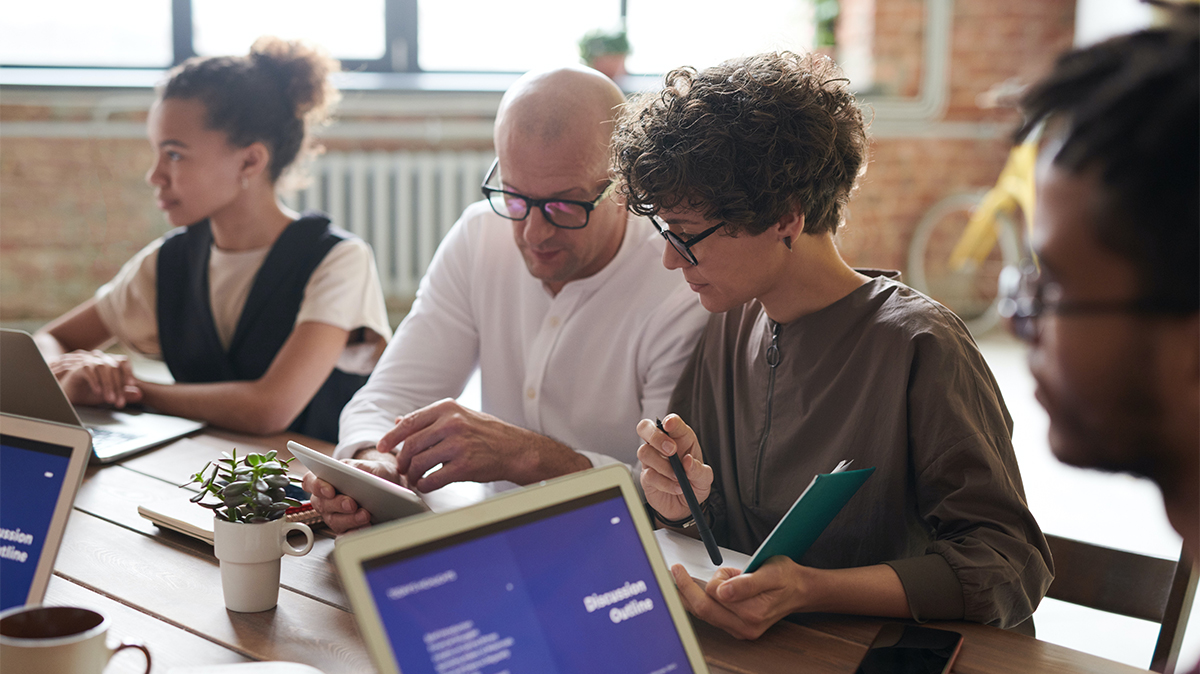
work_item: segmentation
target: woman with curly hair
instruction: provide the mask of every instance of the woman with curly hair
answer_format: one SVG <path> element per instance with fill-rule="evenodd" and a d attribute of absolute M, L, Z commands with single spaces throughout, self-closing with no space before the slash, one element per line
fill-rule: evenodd
<path fill-rule="evenodd" d="M 963 324 L 949 310 L 899 282 L 897 272 L 852 269 L 841 257 L 833 240 L 866 155 L 863 116 L 835 65 L 826 57 L 771 53 L 727 62 L 700 72 L 684 67 L 667 74 L 665 90 L 630 102 L 614 137 L 614 161 L 631 211 L 653 217 L 668 242 L 662 262 L 680 270 L 712 317 L 673 395 L 663 433 L 649 419 L 639 423 L 641 483 L 660 523 L 677 527 L 690 524 L 690 514 L 666 457 L 677 452 L 720 544 L 753 553 L 817 472 L 828 472 L 844 458 L 877 470 L 799 562 L 777 556 L 751 574 L 721 568 L 706 586 L 694 583 L 680 566 L 673 570 L 686 605 L 698 616 L 742 638 L 755 638 L 781 618 L 795 612 L 834 612 L 927 620 L 956 618 L 1012 628 L 1030 617 L 1053 577 L 1045 539 L 1026 505 L 1011 442 L 1011 422 L 996 382 Z"/>
<path fill-rule="evenodd" d="M 140 250 L 94 297 L 38 331 L 34 337 L 73 404 L 122 406 L 138 402 L 165 413 L 199 419 L 236 431 L 269 434 L 290 430 L 336 442 L 339 412 L 355 391 L 362 386 L 390 333 L 382 292 L 369 245 L 336 227 L 321 213 L 296 214 L 277 199 L 276 181 L 308 146 L 310 126 L 323 122 L 338 94 L 327 79 L 339 64 L 313 47 L 269 37 L 258 39 L 247 56 L 191 59 L 171 72 L 148 116 L 148 135 L 155 158 L 146 178 L 169 222 L 178 228 Z M 97 350 L 116 339 L 128 350 L 165 360 L 176 383 L 162 384 L 135 379 L 127 359 Z"/>

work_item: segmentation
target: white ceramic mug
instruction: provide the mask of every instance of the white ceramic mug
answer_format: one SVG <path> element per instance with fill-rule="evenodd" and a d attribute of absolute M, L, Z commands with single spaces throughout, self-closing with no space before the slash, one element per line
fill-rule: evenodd
<path fill-rule="evenodd" d="M 23 606 L 9 609 L 0 614 L 0 660 L 6 672 L 53 672 L 57 674 L 101 674 L 112 656 L 117 652 L 129 648 L 137 648 L 145 654 L 146 662 L 145 673 L 149 674 L 151 667 L 151 654 L 144 645 L 136 643 L 121 643 L 112 648 L 107 641 L 108 621 L 102 614 L 86 608 L 54 606 Z"/>
<path fill-rule="evenodd" d="M 254 524 L 236 523 L 214 517 L 214 552 L 220 563 L 223 592 L 226 608 L 236 612 L 256 612 L 269 610 L 277 604 L 278 598 L 281 559 L 284 554 L 296 556 L 307 554 L 313 546 L 314 538 L 311 529 L 306 524 L 288 522 L 283 519 Z M 286 540 L 289 531 L 300 531 L 307 540 L 303 547 L 294 547 Z"/>

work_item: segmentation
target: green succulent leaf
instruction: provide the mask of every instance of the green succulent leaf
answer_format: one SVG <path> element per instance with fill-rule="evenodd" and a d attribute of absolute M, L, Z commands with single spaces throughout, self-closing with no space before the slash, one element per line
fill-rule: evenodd
<path fill-rule="evenodd" d="M 196 494 L 189 496 L 190 501 L 213 511 L 216 516 L 231 522 L 264 522 L 282 518 L 288 507 L 299 506 L 299 501 L 287 497 L 285 487 L 292 483 L 300 483 L 300 478 L 288 474 L 287 465 L 293 459 L 279 460 L 277 451 L 272 450 L 264 454 L 250 453 L 240 456 L 235 448 L 231 453 L 222 453 L 222 459 L 208 462 L 180 488 L 200 484 Z M 211 496 L 216 502 L 206 502 L 206 498 Z"/>

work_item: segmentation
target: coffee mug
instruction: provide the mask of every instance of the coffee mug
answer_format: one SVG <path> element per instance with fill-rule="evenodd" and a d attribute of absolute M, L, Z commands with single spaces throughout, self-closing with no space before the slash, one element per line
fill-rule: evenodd
<path fill-rule="evenodd" d="M 0 659 L 6 672 L 54 672 L 58 674 L 101 674 L 112 656 L 117 652 L 129 648 L 141 649 L 147 659 L 145 673 L 149 674 L 151 667 L 151 655 L 143 644 L 121 643 L 115 648 L 109 646 L 107 639 L 109 622 L 102 614 L 85 608 L 54 606 L 23 606 L 9 609 L 0 614 Z"/>

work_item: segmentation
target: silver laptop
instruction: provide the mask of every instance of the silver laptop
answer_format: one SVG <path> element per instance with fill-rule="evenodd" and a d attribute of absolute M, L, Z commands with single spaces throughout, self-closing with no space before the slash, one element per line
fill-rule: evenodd
<path fill-rule="evenodd" d="M 0 414 L 0 578 L 0 610 L 41 603 L 48 585 L 57 553 L 89 455 L 90 436 L 81 427 Z"/>
<path fill-rule="evenodd" d="M 705 673 L 709 672 L 626 466 L 617 465 L 591 470 L 499 496 L 479 504 L 442 514 L 419 515 L 338 538 L 333 555 L 370 655 L 379 672 L 390 674 L 473 672 L 565 672 Z"/>
<path fill-rule="evenodd" d="M 71 405 L 28 333 L 8 329 L 0 330 L 0 413 L 9 414 L 87 428 L 92 436 L 93 463 L 108 463 L 142 450 L 162 444 L 202 428 L 203 422 L 130 409 L 116 410 Z"/>

